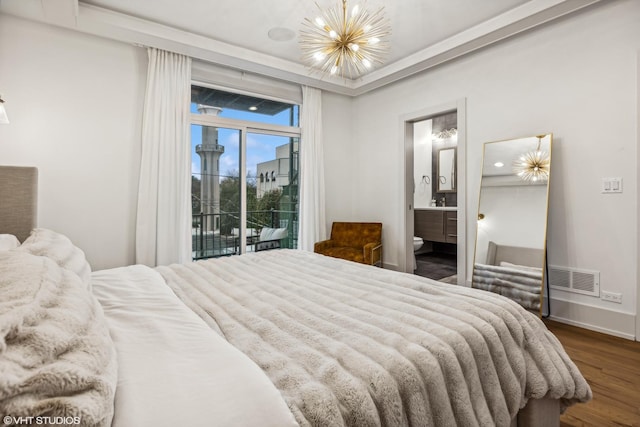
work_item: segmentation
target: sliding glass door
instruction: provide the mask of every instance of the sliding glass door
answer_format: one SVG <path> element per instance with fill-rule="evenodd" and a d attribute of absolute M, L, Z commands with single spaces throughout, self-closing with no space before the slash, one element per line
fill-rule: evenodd
<path fill-rule="evenodd" d="M 297 247 L 298 205 L 298 159 L 300 130 L 297 126 L 298 106 L 193 86 L 192 99 L 209 102 L 216 106 L 192 102 L 191 133 L 192 161 L 192 242 L 193 259 L 198 259 L 231 255 L 260 250 Z"/>
<path fill-rule="evenodd" d="M 249 132 L 247 136 L 247 153 L 245 165 L 247 173 L 247 215 L 246 226 L 249 243 L 247 247 L 247 251 L 267 249 L 274 247 L 297 248 L 298 207 L 298 162 L 299 138 L 283 135 Z M 259 244 L 260 240 L 273 242 L 270 244 Z"/>
<path fill-rule="evenodd" d="M 239 253 L 242 197 L 241 182 L 239 172 L 242 130 L 199 125 L 193 124 L 191 128 L 192 150 L 192 247 L 194 259 L 214 257 Z"/>

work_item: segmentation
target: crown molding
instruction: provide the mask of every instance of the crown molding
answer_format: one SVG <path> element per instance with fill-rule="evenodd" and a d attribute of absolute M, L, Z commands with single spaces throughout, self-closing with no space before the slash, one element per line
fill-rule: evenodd
<path fill-rule="evenodd" d="M 187 55 L 193 58 L 230 68 L 350 96 L 357 96 L 434 67 L 591 5 L 602 0 L 533 0 L 400 60 L 382 67 L 360 78 L 354 80 L 323 75 L 300 64 L 164 25 L 72 0 L 0 0 L 0 12 L 93 35 L 136 45 L 153 47 Z"/>
<path fill-rule="evenodd" d="M 392 64 L 380 68 L 360 78 L 352 87 L 354 95 L 359 95 L 429 69 L 465 55 L 531 29 L 599 2 L 602 0 L 533 0 L 455 35 Z"/>

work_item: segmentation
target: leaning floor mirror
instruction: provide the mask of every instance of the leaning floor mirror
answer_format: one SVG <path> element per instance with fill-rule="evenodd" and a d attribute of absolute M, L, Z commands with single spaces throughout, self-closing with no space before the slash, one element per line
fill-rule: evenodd
<path fill-rule="evenodd" d="M 479 195 L 477 231 L 472 282 L 472 287 L 495 292 L 514 300 L 530 311 L 542 316 L 544 291 L 547 219 L 552 139 L 551 133 L 535 136 L 503 141 L 484 143 L 481 184 Z"/>

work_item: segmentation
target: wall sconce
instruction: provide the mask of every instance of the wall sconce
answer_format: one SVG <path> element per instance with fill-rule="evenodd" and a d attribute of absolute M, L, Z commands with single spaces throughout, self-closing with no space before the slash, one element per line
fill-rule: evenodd
<path fill-rule="evenodd" d="M 6 111 L 3 104 L 4 104 L 5 101 L 3 100 L 1 96 L 0 97 L 0 124 L 9 124 L 8 115 L 7 117 Z"/>

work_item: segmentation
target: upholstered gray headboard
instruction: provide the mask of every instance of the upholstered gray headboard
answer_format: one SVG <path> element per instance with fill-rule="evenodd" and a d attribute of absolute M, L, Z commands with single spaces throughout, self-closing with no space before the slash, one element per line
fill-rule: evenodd
<path fill-rule="evenodd" d="M 32 229 L 36 227 L 37 223 L 37 204 L 38 172 L 37 168 L 33 167 L 0 166 L 0 234 L 13 234 L 22 242 L 28 237 Z"/>
<path fill-rule="evenodd" d="M 514 264 L 542 268 L 544 265 L 544 249 L 539 249 L 522 247 L 498 245 L 494 242 L 490 241 L 488 245 L 487 261 L 486 264 L 491 265 L 499 265 L 502 261 Z"/>

